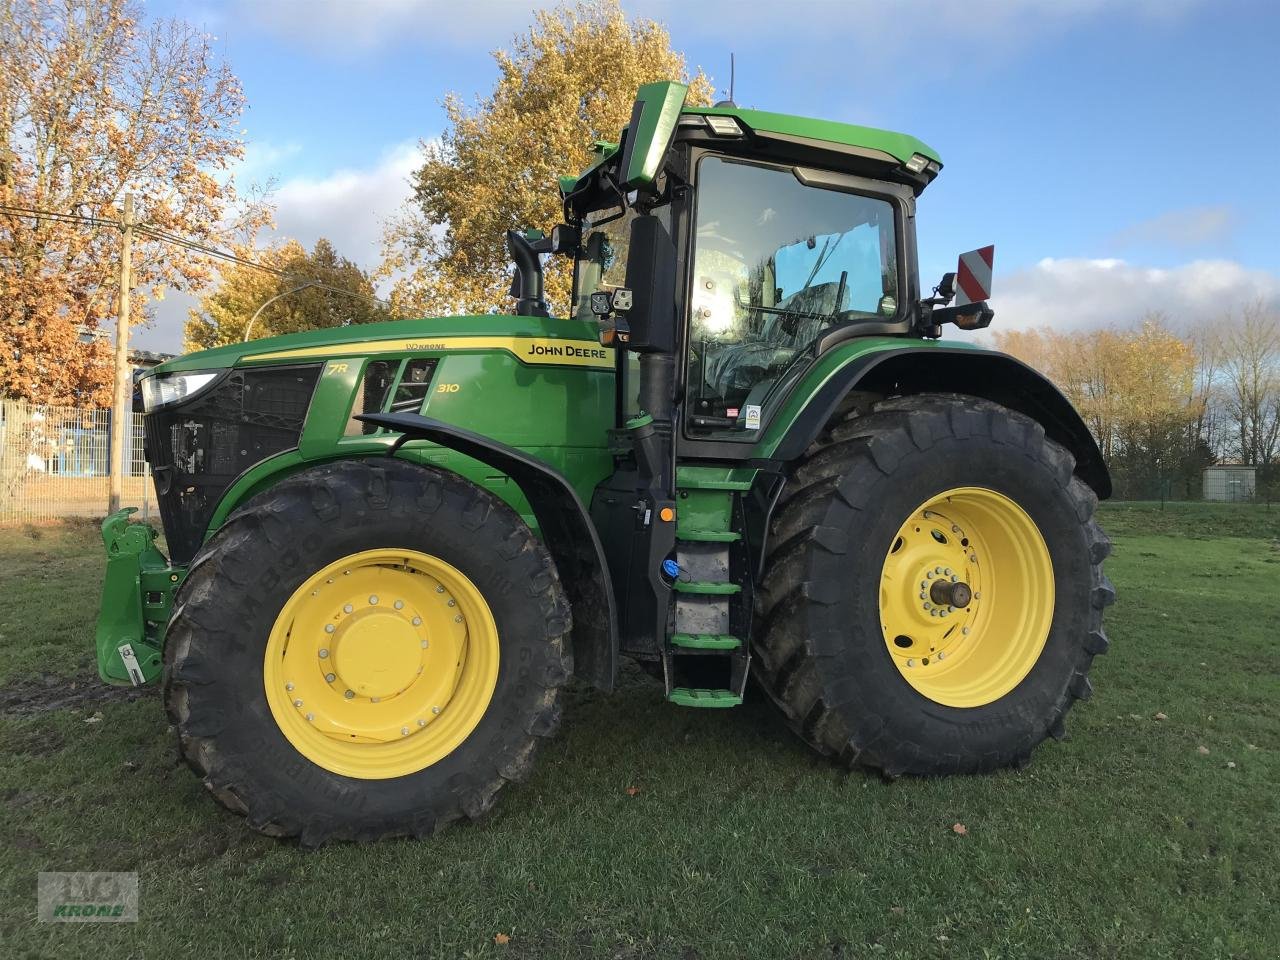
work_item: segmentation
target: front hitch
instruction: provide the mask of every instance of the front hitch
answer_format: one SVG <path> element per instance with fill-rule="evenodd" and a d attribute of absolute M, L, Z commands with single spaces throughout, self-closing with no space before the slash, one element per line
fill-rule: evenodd
<path fill-rule="evenodd" d="M 185 569 L 171 567 L 167 559 L 154 545 L 159 533 L 148 524 L 129 522 L 136 508 L 126 508 L 108 517 L 101 527 L 107 559 L 100 612 L 96 630 L 95 644 L 99 675 L 107 683 L 140 685 L 154 680 L 160 673 L 163 638 L 171 610 L 173 595 L 185 576 Z"/>

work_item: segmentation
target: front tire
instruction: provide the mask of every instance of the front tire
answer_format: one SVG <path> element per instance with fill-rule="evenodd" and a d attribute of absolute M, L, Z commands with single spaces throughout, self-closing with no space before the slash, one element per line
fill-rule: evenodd
<path fill-rule="evenodd" d="M 878 402 L 868 409 L 851 405 L 835 419 L 798 467 L 771 523 L 766 571 L 758 597 L 755 674 L 797 733 L 822 753 L 893 776 L 983 772 L 1027 763 L 1034 748 L 1048 736 L 1062 737 L 1067 710 L 1092 692 L 1087 676 L 1093 657 L 1107 650 L 1101 613 L 1115 595 L 1101 568 L 1111 544 L 1093 520 L 1096 497 L 1073 473 L 1075 460 L 1031 419 L 990 402 L 954 395 L 921 395 Z"/>
<path fill-rule="evenodd" d="M 423 836 L 456 819 L 482 816 L 505 784 L 526 777 L 539 741 L 553 734 L 559 723 L 559 691 L 570 674 L 569 609 L 552 560 L 517 514 L 494 496 L 450 473 L 392 460 L 346 461 L 311 468 L 279 483 L 235 512 L 197 555 L 176 598 L 165 649 L 164 698 L 184 757 L 223 806 L 247 816 L 250 827 L 272 836 L 297 836 L 310 847 L 332 839 L 374 840 L 399 835 Z"/>

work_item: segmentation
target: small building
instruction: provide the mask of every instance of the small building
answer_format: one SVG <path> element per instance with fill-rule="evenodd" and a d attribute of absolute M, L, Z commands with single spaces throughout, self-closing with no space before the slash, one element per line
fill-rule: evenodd
<path fill-rule="evenodd" d="M 1207 501 L 1236 502 L 1252 500 L 1256 493 L 1256 467 L 1252 465 L 1230 464 L 1220 464 L 1204 468 L 1202 478 L 1203 499 Z"/>

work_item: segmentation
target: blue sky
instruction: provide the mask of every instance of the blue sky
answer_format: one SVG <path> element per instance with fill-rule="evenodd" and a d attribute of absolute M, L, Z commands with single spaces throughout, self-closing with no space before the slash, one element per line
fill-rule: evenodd
<path fill-rule="evenodd" d="M 966 249 L 995 242 L 997 325 L 1133 323 L 1146 309 L 1162 309 L 1180 324 L 1201 322 L 1253 298 L 1280 303 L 1279 79 L 1280 5 L 1260 0 L 842 0 L 802 0 L 764 5 L 734 0 L 622 0 L 628 13 L 662 20 L 691 66 L 702 66 L 721 89 L 727 85 L 729 50 L 738 56 L 736 100 L 742 105 L 912 132 L 941 152 L 946 169 L 920 201 L 921 279 L 931 283 Z M 418 141 L 438 136 L 445 120 L 439 102 L 448 90 L 470 97 L 490 89 L 496 74 L 489 52 L 531 23 L 533 5 L 502 0 L 234 0 L 200 3 L 148 2 L 149 15 L 179 17 L 205 26 L 246 88 L 248 154 L 238 181 L 276 179 L 279 230 L 309 244 L 322 234 L 366 267 L 376 264 L 379 226 L 403 201 Z M 139 346 L 176 351 L 187 298 L 175 297 L 158 308 L 155 326 L 138 334 Z"/>

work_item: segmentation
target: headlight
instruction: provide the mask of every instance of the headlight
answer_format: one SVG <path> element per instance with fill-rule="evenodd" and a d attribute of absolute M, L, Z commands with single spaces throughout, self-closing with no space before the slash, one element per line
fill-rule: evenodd
<path fill-rule="evenodd" d="M 204 389 L 221 376 L 224 371 L 213 371 L 154 375 L 144 378 L 141 382 L 144 413 L 150 413 L 162 407 L 168 406 L 187 400 Z"/>

